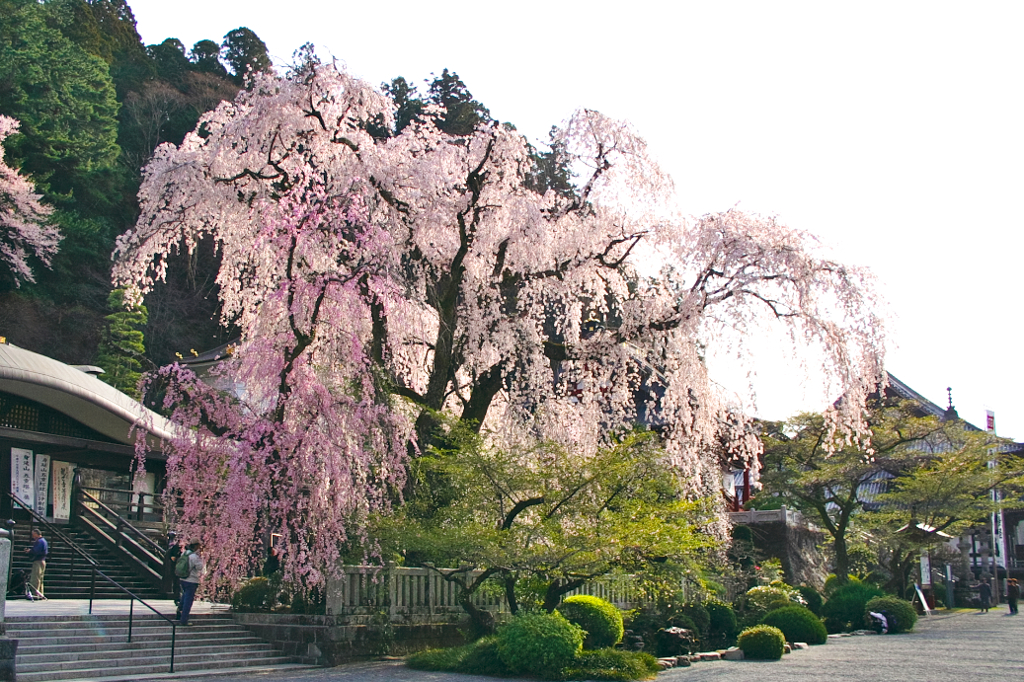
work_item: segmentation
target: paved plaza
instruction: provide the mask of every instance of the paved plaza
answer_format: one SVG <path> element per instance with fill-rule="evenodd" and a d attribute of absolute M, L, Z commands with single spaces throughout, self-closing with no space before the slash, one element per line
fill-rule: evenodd
<path fill-rule="evenodd" d="M 920 619 L 914 633 L 889 636 L 854 636 L 830 640 L 828 644 L 793 653 L 776 662 L 707 662 L 663 672 L 657 682 L 974 682 L 980 680 L 1024 681 L 1024 616 L 1009 617 L 1003 607 L 985 614 L 974 612 L 940 613 Z M 212 678 L 222 682 L 493 682 L 494 678 L 409 670 L 399 661 L 378 661 L 345 665 L 334 668 L 241 677 L 231 676 Z M 182 682 L 203 679 L 196 677 L 178 677 Z"/>

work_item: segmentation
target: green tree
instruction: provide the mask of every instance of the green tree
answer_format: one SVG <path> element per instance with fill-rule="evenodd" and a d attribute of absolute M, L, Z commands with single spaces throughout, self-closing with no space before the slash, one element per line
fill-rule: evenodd
<path fill-rule="evenodd" d="M 766 423 L 762 438 L 764 445 L 763 495 L 778 496 L 784 503 L 813 517 L 831 537 L 835 573 L 840 584 L 844 584 L 850 569 L 850 540 L 856 518 L 865 508 L 880 505 L 875 495 L 886 487 L 888 480 L 905 472 L 917 462 L 918 448 L 925 446 L 929 438 L 942 431 L 943 425 L 934 417 L 918 417 L 915 403 L 877 400 L 872 403 L 868 419 L 871 437 L 870 443 L 852 442 L 830 435 L 825 419 L 821 414 L 802 414 L 786 422 Z"/>
<path fill-rule="evenodd" d="M 49 23 L 82 49 L 91 55 L 98 57 L 107 63 L 121 101 L 128 92 L 140 89 L 146 81 L 154 77 L 154 69 L 138 34 L 134 15 L 125 0 L 46 0 L 45 4 L 48 11 Z"/>
<path fill-rule="evenodd" d="M 187 57 L 184 44 L 178 38 L 168 38 L 158 45 L 151 45 L 147 47 L 147 52 L 155 64 L 156 70 L 160 78 L 172 82 L 180 81 L 193 65 Z"/>
<path fill-rule="evenodd" d="M 227 71 L 220 60 L 220 46 L 215 42 L 211 40 L 205 39 L 194 44 L 190 54 L 190 58 L 194 65 L 196 70 L 201 72 L 208 73 L 224 78 L 228 77 Z"/>
<path fill-rule="evenodd" d="M 445 107 L 445 115 L 438 123 L 438 127 L 446 133 L 463 136 L 472 134 L 478 125 L 492 121 L 489 109 L 479 102 L 475 100 L 465 84 L 456 73 L 445 68 L 440 76 L 435 77 L 428 87 L 427 101 Z"/>
<path fill-rule="evenodd" d="M 880 562 L 889 574 L 888 588 L 903 596 L 911 583 L 911 576 L 923 551 L 964 533 L 974 524 L 985 520 L 1004 503 L 993 498 L 992 491 L 997 490 L 1012 501 L 1018 499 L 1024 482 L 1024 459 L 1016 455 L 1000 452 L 999 445 L 1008 441 L 996 439 L 986 433 L 964 429 L 962 421 L 946 425 L 915 450 L 914 464 L 893 480 L 889 490 L 878 497 L 882 508 L 865 519 L 872 545 L 876 549 Z"/>
<path fill-rule="evenodd" d="M 241 27 L 231 31 L 225 35 L 222 45 L 224 59 L 231 68 L 231 74 L 237 84 L 242 85 L 248 74 L 270 70 L 272 66 L 266 45 L 253 31 L 245 27 Z"/>
<path fill-rule="evenodd" d="M 416 460 L 414 474 L 419 478 L 418 496 L 385 524 L 385 537 L 460 587 L 460 602 L 479 630 L 486 631 L 491 625 L 488 614 L 477 609 L 469 599 L 488 579 L 500 583 L 512 613 L 516 613 L 532 589 L 541 607 L 550 612 L 565 594 L 590 580 L 620 570 L 639 573 L 653 566 L 663 569 L 666 563 L 689 564 L 712 540 L 702 531 L 713 515 L 709 504 L 685 500 L 675 477 L 661 465 L 662 454 L 652 433 L 631 433 L 588 456 L 548 441 L 513 452 L 488 447 L 485 437 L 464 426 L 452 426 L 447 438 L 449 445 Z"/>
<path fill-rule="evenodd" d="M 31 0 L 0 0 L 0 84 L 0 111 L 21 121 L 20 134 L 7 140 L 8 158 L 19 166 L 22 173 L 30 175 L 47 199 L 59 206 L 90 215 L 102 214 L 109 205 L 110 173 L 115 170 L 120 150 L 116 141 L 118 104 L 107 64 L 97 57 L 91 56 L 47 24 L 46 8 Z"/>
<path fill-rule="evenodd" d="M 104 370 L 104 374 L 100 376 L 102 380 L 134 398 L 139 399 L 138 385 L 143 368 L 150 369 L 155 367 L 145 356 L 145 346 L 142 328 L 147 324 L 148 313 L 145 306 L 131 307 L 124 302 L 124 289 L 115 289 L 110 294 L 108 300 L 109 307 L 113 312 L 105 317 L 105 323 L 96 363 Z"/>

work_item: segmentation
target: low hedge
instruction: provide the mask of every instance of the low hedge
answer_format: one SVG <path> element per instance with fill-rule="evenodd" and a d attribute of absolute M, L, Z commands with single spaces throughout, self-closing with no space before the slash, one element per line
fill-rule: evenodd
<path fill-rule="evenodd" d="M 609 602 L 594 596 L 578 595 L 567 598 L 558 606 L 557 611 L 569 621 L 583 629 L 586 633 L 583 645 L 585 650 L 596 650 L 614 646 L 622 639 L 624 632 L 623 618 L 619 609 Z"/>
<path fill-rule="evenodd" d="M 776 627 L 782 631 L 787 641 L 792 642 L 805 642 L 809 644 L 825 644 L 827 640 L 827 632 L 824 624 L 815 614 L 805 607 L 793 605 L 770 611 L 762 620 L 762 624 Z"/>
<path fill-rule="evenodd" d="M 892 634 L 911 631 L 914 627 L 918 617 L 915 608 L 911 602 L 892 596 L 883 596 L 870 599 L 865 605 L 864 622 L 869 626 L 874 624 L 868 612 L 879 612 L 886 616 L 889 623 L 888 632 Z"/>
<path fill-rule="evenodd" d="M 741 632 L 737 641 L 737 645 L 744 653 L 744 657 L 748 659 L 765 660 L 777 660 L 782 657 L 785 647 L 785 637 L 782 631 L 775 627 L 767 625 L 756 625 Z"/>

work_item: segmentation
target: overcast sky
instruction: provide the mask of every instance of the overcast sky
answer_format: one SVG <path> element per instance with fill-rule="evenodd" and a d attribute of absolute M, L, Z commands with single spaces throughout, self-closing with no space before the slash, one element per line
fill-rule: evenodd
<path fill-rule="evenodd" d="M 400 75 L 417 84 L 446 68 L 456 71 L 495 118 L 513 123 L 531 139 L 545 139 L 548 129 L 582 106 L 632 121 L 675 180 L 684 210 L 695 215 L 739 205 L 744 210 L 778 215 L 783 222 L 817 234 L 841 261 L 871 267 L 894 316 L 888 370 L 937 404 L 945 406 L 947 385 L 962 418 L 984 427 L 986 409 L 995 410 L 999 435 L 1024 439 L 1024 364 L 1020 356 L 1022 220 L 1020 210 L 1024 152 L 1022 86 L 1024 2 L 648 2 L 609 3 L 524 0 L 516 3 L 394 1 L 384 4 L 294 0 L 288 3 L 253 3 L 234 0 L 128 0 L 146 44 L 176 36 L 188 47 L 205 37 L 220 42 L 225 33 L 244 24 L 265 40 L 276 65 L 289 64 L 293 51 L 308 40 L 325 60 L 334 57 L 352 73 L 376 84 Z M 781 419 L 803 409 L 823 409 L 828 399 L 802 386 L 794 370 L 768 356 L 759 360 L 758 415 Z"/>

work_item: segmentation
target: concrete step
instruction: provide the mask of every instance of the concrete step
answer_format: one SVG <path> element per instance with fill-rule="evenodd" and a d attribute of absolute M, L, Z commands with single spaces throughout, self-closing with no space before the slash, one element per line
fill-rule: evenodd
<path fill-rule="evenodd" d="M 21 671 L 23 665 L 46 664 L 68 662 L 79 662 L 111 659 L 111 654 L 131 650 L 143 651 L 152 656 L 170 657 L 170 644 L 166 646 L 151 646 L 123 647 L 95 650 L 51 652 L 47 653 L 23 653 L 19 645 L 17 660 Z M 212 640 L 205 644 L 198 642 L 184 646 L 180 642 L 176 648 L 176 658 L 183 655 L 191 656 L 195 655 L 220 654 L 227 650 L 239 656 L 244 655 L 257 658 L 273 654 L 267 648 L 266 643 L 258 640 L 248 643 L 226 642 L 219 640 Z"/>
<path fill-rule="evenodd" d="M 258 679 L 263 676 L 275 673 L 311 669 L 316 667 L 302 664 L 292 663 L 288 664 L 279 664 L 257 665 L 240 668 L 226 669 L 189 671 L 189 678 L 217 677 L 227 675 L 240 676 L 244 675 L 253 679 Z M 62 682 L 142 682 L 162 680 L 176 680 L 181 676 L 177 673 L 170 673 L 166 672 L 156 673 L 137 673 L 130 675 L 106 675 L 98 677 L 74 678 Z M 37 678 L 27 682 L 44 682 Z M 25 682 L 24 678 L 18 678 Z"/>
<path fill-rule="evenodd" d="M 150 613 L 135 616 L 132 627 L 132 642 L 127 642 L 128 615 L 18 616 L 7 620 L 7 635 L 19 641 L 17 660 L 18 679 L 25 682 L 158 679 L 170 671 L 171 628 L 165 619 Z M 189 627 L 176 627 L 175 648 L 175 673 L 206 674 L 302 667 L 294 664 L 294 659 L 282 655 L 224 614 L 204 614 L 195 615 Z"/>
<path fill-rule="evenodd" d="M 105 680 L 111 677 L 118 677 L 129 680 L 137 680 L 144 675 L 151 675 L 169 672 L 169 658 L 158 665 L 141 665 L 112 668 L 108 666 L 103 666 L 70 670 L 50 670 L 39 672 L 18 672 L 18 682 L 49 682 L 77 680 Z M 183 673 L 191 673 L 197 671 L 219 671 L 224 674 L 229 673 L 237 673 L 239 669 L 251 667 L 253 661 L 243 658 L 238 659 L 221 657 L 205 661 L 184 663 L 175 662 L 175 673 L 179 675 Z M 262 666 L 280 665 L 290 663 L 288 657 L 265 658 L 259 662 Z"/>

